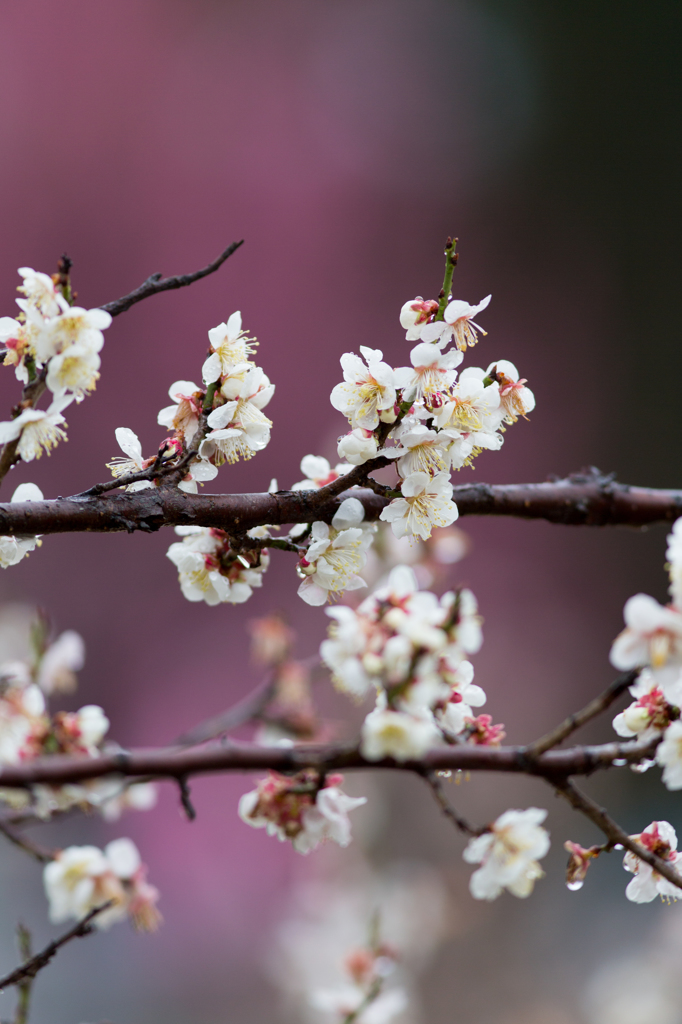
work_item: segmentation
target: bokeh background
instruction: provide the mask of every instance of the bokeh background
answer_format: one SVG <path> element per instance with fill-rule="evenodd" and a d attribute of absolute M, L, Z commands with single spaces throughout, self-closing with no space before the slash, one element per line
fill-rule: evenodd
<path fill-rule="evenodd" d="M 116 319 L 106 336 L 102 378 L 95 396 L 69 411 L 69 441 L 49 458 L 14 471 L 6 489 L 30 478 L 49 496 L 74 493 L 107 476 L 116 426 L 131 426 L 151 452 L 162 436 L 155 419 L 171 381 L 199 377 L 208 330 L 238 308 L 260 341 L 259 361 L 275 384 L 273 442 L 256 460 L 220 471 L 222 489 L 263 490 L 276 475 L 282 488 L 299 479 L 298 462 L 309 451 L 332 458 L 342 423 L 328 402 L 342 352 L 369 343 L 398 366 L 409 352 L 396 316 L 404 300 L 440 289 L 443 241 L 450 232 L 461 239 L 455 294 L 473 302 L 493 292 L 479 362 L 511 358 L 536 391 L 538 410 L 508 434 L 502 453 L 480 457 L 474 478 L 491 482 L 536 481 L 592 464 L 638 485 L 679 486 L 680 275 L 681 267 L 680 132 L 682 10 L 676 2 L 495 0 L 71 0 L 23 0 L 0 9 L 0 293 L 2 314 L 13 315 L 17 265 L 52 271 L 64 249 L 72 256 L 79 301 L 90 307 L 120 296 L 156 270 L 177 274 L 202 266 L 236 237 L 247 242 L 217 275 L 186 290 L 153 298 Z M 250 781 L 223 777 L 193 784 L 198 821 L 186 822 L 169 787 L 155 811 L 108 826 L 96 820 L 48 827 L 45 841 L 102 843 L 124 833 L 138 841 L 162 895 L 165 926 L 156 937 L 136 936 L 123 926 L 66 950 L 37 984 L 33 1024 L 96 1021 L 210 1024 L 285 1019 L 271 969 L 271 941 L 298 885 L 333 870 L 325 853 L 304 859 L 238 822 L 235 803 Z M 680 909 L 626 904 L 620 865 L 601 862 L 580 894 L 564 889 L 562 840 L 595 841 L 590 825 L 567 815 L 538 783 L 478 777 L 455 792 L 462 810 L 483 821 L 510 806 L 548 805 L 554 848 L 532 900 L 479 905 L 469 898 L 461 845 L 414 779 L 354 780 L 355 791 L 372 794 L 361 841 L 375 869 L 415 859 L 437 868 L 448 889 L 456 924 L 421 981 L 421 1019 L 432 1024 L 579 1024 L 609 1020 L 608 977 L 621 992 L 624 956 L 642 959 L 641 943 L 668 944 Z M 248 662 L 245 624 L 273 608 L 285 607 L 298 631 L 301 657 L 314 652 L 324 631 L 323 615 L 297 601 L 293 563 L 282 552 L 248 606 L 209 608 L 184 602 L 164 551 L 173 537 L 166 535 L 58 536 L 0 579 L 0 599 L 46 607 L 58 628 L 79 629 L 89 649 L 78 698 L 104 704 L 123 745 L 160 743 L 245 694 L 260 678 Z M 466 520 L 473 550 L 448 581 L 473 587 L 484 613 L 486 642 L 476 666 L 492 712 L 514 741 L 527 741 L 609 682 L 608 652 L 626 596 L 641 589 L 664 599 L 664 531 L 566 529 L 539 523 Z M 1 849 L 0 950 L 3 968 L 14 963 L 13 924 L 22 916 L 40 942 L 50 934 L 36 865 Z M 661 815 L 682 826 L 679 797 L 665 794 L 651 774 L 590 783 L 632 832 Z M 664 1014 L 647 1004 L 631 1024 L 682 1020 L 682 1004 L 672 996 Z M 6 412 L 17 398 L 13 374 L 6 370 L 0 397 Z M 9 1017 L 13 996 L 4 995 L 0 1014 Z"/>

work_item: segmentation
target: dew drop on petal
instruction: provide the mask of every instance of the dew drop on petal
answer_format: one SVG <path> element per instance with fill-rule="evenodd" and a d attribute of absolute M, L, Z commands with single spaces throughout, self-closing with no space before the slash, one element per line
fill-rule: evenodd
<path fill-rule="evenodd" d="M 570 891 L 576 891 L 580 890 L 583 886 L 584 882 L 581 880 L 577 880 L 575 881 L 565 883 L 567 887 Z"/>
<path fill-rule="evenodd" d="M 623 845 L 621 844 L 615 844 L 613 848 L 615 850 L 619 851 L 624 849 Z"/>
<path fill-rule="evenodd" d="M 627 765 L 627 759 L 619 758 L 620 759 L 615 759 L 612 761 L 612 765 L 616 767 L 621 767 Z"/>

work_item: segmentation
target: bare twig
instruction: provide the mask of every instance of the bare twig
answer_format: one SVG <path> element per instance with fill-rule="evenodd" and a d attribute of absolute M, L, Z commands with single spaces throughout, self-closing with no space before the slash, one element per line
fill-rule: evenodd
<path fill-rule="evenodd" d="M 572 781 L 568 779 L 560 784 L 553 784 L 556 791 L 566 798 L 569 803 L 593 822 L 599 828 L 612 844 L 620 845 L 648 864 L 659 874 L 682 890 L 682 876 L 676 872 L 670 864 L 635 841 L 609 816 L 606 810 L 585 794 L 576 788 Z"/>
<path fill-rule="evenodd" d="M 48 849 L 40 845 L 33 842 L 23 835 L 20 830 L 0 817 L 0 832 L 12 843 L 16 846 L 29 854 L 35 859 L 42 863 L 47 863 L 54 859 L 56 851 Z"/>
<path fill-rule="evenodd" d="M 263 713 L 274 696 L 276 685 L 276 679 L 269 679 L 253 692 L 225 711 L 204 721 L 179 737 L 176 741 L 177 745 L 190 746 L 200 744 L 229 732 L 260 717 Z"/>
<path fill-rule="evenodd" d="M 634 684 L 639 674 L 639 670 L 634 670 L 623 674 L 613 681 L 602 694 L 593 700 L 580 711 L 569 716 L 554 729 L 538 740 L 528 746 L 527 751 L 528 755 L 533 757 L 555 747 L 574 732 L 605 710 L 627 689 Z"/>
<path fill-rule="evenodd" d="M 75 938 L 86 936 L 94 930 L 92 923 L 97 916 L 111 906 L 113 901 L 109 901 L 92 910 L 69 931 L 50 943 L 40 952 L 0 980 L 0 991 L 10 986 L 18 985 L 26 979 L 31 979 L 50 962 L 59 949 Z"/>
<path fill-rule="evenodd" d="M 367 520 L 377 519 L 389 500 L 367 489 L 347 491 L 352 473 L 317 491 L 304 491 L 229 495 L 185 494 L 172 487 L 161 487 L 138 492 L 76 497 L 48 501 L 0 504 L 0 535 L 23 535 L 77 532 L 154 531 L 166 526 L 197 525 L 222 529 L 231 534 L 242 533 L 257 526 L 308 523 L 318 520 L 330 522 L 344 496 L 356 497 L 363 504 Z M 540 484 L 499 485 L 478 484 L 455 486 L 453 496 L 461 515 L 491 515 L 544 520 L 569 525 L 628 525 L 638 527 L 659 522 L 672 522 L 682 514 L 682 490 L 660 490 L 631 487 L 610 481 L 571 477 L 563 481 Z"/>
<path fill-rule="evenodd" d="M 102 306 L 112 317 L 126 311 L 133 305 L 146 298 L 164 291 L 176 289 L 187 286 L 213 273 L 243 244 L 243 240 L 231 244 L 213 261 L 201 270 L 188 274 L 165 278 L 159 273 L 152 274 L 143 284 L 129 294 Z"/>
<path fill-rule="evenodd" d="M 474 837 L 481 835 L 490 830 L 486 827 L 477 828 L 473 826 L 456 811 L 447 799 L 442 782 L 435 772 L 428 772 L 423 776 L 430 788 L 445 817 L 449 819 L 457 828 L 460 831 L 469 836 Z"/>

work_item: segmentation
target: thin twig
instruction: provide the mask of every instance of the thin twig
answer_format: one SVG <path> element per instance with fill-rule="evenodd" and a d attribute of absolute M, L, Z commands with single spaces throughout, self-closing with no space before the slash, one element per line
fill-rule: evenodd
<path fill-rule="evenodd" d="M 132 292 L 114 301 L 104 304 L 101 308 L 109 312 L 112 317 L 126 311 L 133 305 L 146 298 L 164 291 L 176 289 L 187 286 L 215 272 L 243 243 L 243 239 L 233 243 L 224 250 L 219 257 L 202 269 L 193 273 L 165 278 L 159 273 L 152 274 L 144 283 Z"/>
<path fill-rule="evenodd" d="M 488 827 L 483 827 L 477 828 L 473 826 L 456 811 L 447 799 L 442 782 L 435 772 L 427 772 L 423 776 L 430 788 L 445 817 L 449 819 L 457 828 L 458 830 L 471 837 L 477 837 L 489 831 Z"/>
<path fill-rule="evenodd" d="M 10 824 L 4 819 L 0 818 L 0 832 L 12 843 L 16 846 L 29 854 L 41 863 L 48 863 L 54 859 L 56 851 L 48 849 L 31 841 L 21 833 L 19 829 Z"/>
<path fill-rule="evenodd" d="M 31 993 L 33 981 L 33 977 L 28 977 L 19 983 L 19 993 L 15 1015 L 14 1024 L 27 1024 L 28 1020 Z M 25 964 L 32 958 L 31 933 L 23 924 L 19 923 L 17 927 L 17 936 L 19 951 Z"/>
<path fill-rule="evenodd" d="M 639 674 L 639 669 L 624 673 L 614 680 L 601 695 L 594 699 L 580 711 L 569 716 L 553 730 L 527 747 L 527 754 L 532 757 L 537 756 L 555 747 L 574 732 L 605 710 L 627 689 L 634 684 Z"/>
<path fill-rule="evenodd" d="M 176 741 L 177 745 L 190 746 L 200 744 L 229 732 L 260 717 L 263 713 L 274 696 L 277 681 L 273 678 L 268 680 L 251 693 L 230 708 L 218 715 L 211 717 L 180 736 Z"/>
<path fill-rule="evenodd" d="M 49 963 L 59 949 L 75 938 L 86 936 L 94 931 L 92 923 L 95 918 L 114 903 L 110 900 L 92 910 L 69 931 L 47 945 L 44 949 L 22 965 L 0 980 L 0 991 L 10 986 L 19 985 L 25 978 L 32 978 Z"/>
<path fill-rule="evenodd" d="M 561 783 L 554 783 L 555 790 L 567 799 L 574 808 L 582 813 L 599 828 L 611 843 L 620 845 L 648 864 L 659 874 L 682 890 L 682 875 L 678 874 L 670 864 L 631 838 L 608 814 L 606 810 L 577 788 L 571 780 L 568 779 Z"/>

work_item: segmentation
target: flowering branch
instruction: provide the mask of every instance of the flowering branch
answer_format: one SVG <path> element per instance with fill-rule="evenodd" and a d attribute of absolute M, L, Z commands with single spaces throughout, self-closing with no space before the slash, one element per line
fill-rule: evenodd
<path fill-rule="evenodd" d="M 678 888 L 682 888 L 682 877 L 671 864 L 633 839 L 609 816 L 605 809 L 579 790 L 569 779 L 560 784 L 555 784 L 556 791 L 566 798 L 569 803 L 593 822 L 608 838 L 612 847 L 621 846 L 649 865 L 658 873 Z"/>
<path fill-rule="evenodd" d="M 75 938 L 83 937 L 90 934 L 94 931 L 93 922 L 96 917 L 112 905 L 112 900 L 94 908 L 80 921 L 66 933 L 51 942 L 41 951 L 32 957 L 21 966 L 0 980 L 0 990 L 20 984 L 27 979 L 33 979 L 39 971 L 48 965 L 59 949 Z"/>
<path fill-rule="evenodd" d="M 97 495 L 90 492 L 64 499 L 0 504 L 0 535 L 24 535 L 78 532 L 155 531 L 165 526 L 195 525 L 239 533 L 258 526 L 330 521 L 341 504 L 340 495 L 349 488 L 347 477 L 318 491 L 306 491 L 220 495 L 193 495 L 162 487 L 138 492 L 99 496 L 105 486 L 117 487 L 129 482 L 125 477 L 100 486 Z M 455 486 L 452 492 L 461 516 L 485 515 L 544 520 L 560 524 L 597 526 L 622 525 L 637 527 L 675 520 L 682 512 L 682 490 L 653 489 L 620 484 L 602 476 L 575 475 L 549 483 L 502 485 L 476 484 Z M 390 499 L 365 489 L 351 492 L 364 506 L 366 520 L 376 520 Z M 150 479 L 148 470 L 142 476 L 132 473 L 130 479 Z"/>
<path fill-rule="evenodd" d="M 112 775 L 177 779 L 202 774 L 270 770 L 282 773 L 295 773 L 306 767 L 324 773 L 338 770 L 375 768 L 412 771 L 422 776 L 433 771 L 498 771 L 533 775 L 559 781 L 573 775 L 588 775 L 597 770 L 612 768 L 615 762 L 636 763 L 652 755 L 660 738 L 648 738 L 644 741 L 616 742 L 548 751 L 534 758 L 524 746 L 493 747 L 463 744 L 429 750 L 423 757 L 399 762 L 390 758 L 376 760 L 364 758 L 357 747 L 345 745 L 282 747 L 267 747 L 245 743 L 233 743 L 187 749 L 173 747 L 124 751 L 91 758 L 72 756 L 42 757 L 19 765 L 3 765 L 0 771 L 0 784 L 4 787 L 27 788 L 39 783 L 57 786 Z"/>
<path fill-rule="evenodd" d="M 178 289 L 189 285 L 215 272 L 243 243 L 243 239 L 228 246 L 216 259 L 200 270 L 189 274 L 163 278 L 160 272 L 151 275 L 145 282 L 132 292 L 116 300 L 105 304 L 101 307 L 113 317 L 128 310 L 134 304 L 153 295 L 164 291 Z"/>

